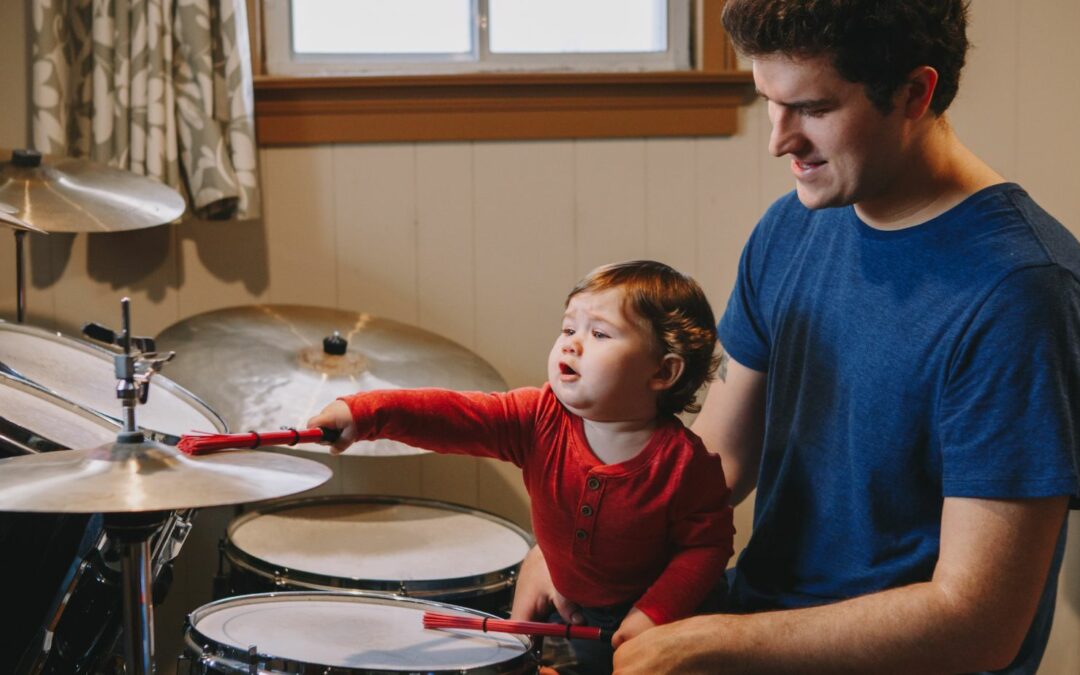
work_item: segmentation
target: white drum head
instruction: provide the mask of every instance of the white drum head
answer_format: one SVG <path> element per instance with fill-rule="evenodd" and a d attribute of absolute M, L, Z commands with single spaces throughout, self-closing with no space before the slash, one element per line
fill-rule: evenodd
<path fill-rule="evenodd" d="M 116 377 L 111 353 L 92 344 L 28 326 L 0 323 L 0 361 L 23 377 L 81 406 L 119 419 L 122 415 L 122 407 L 116 395 Z M 155 375 L 151 380 L 148 402 L 137 407 L 137 422 L 140 427 L 178 437 L 193 431 L 224 431 L 224 425 L 200 402 L 179 386 L 160 375 Z"/>
<path fill-rule="evenodd" d="M 119 426 L 68 403 L 11 378 L 5 376 L 0 378 L 0 419 L 27 430 L 26 438 L 10 438 L 30 450 L 35 450 L 35 436 L 66 448 L 77 449 L 91 448 L 115 441 Z"/>
<path fill-rule="evenodd" d="M 249 555 L 277 567 L 333 578 L 397 581 L 422 581 L 481 576 L 520 565 L 532 544 L 522 531 L 500 519 L 469 509 L 427 501 L 384 498 L 347 497 L 302 501 L 263 513 L 258 512 L 243 516 L 230 527 L 228 537 L 232 545 Z"/>
<path fill-rule="evenodd" d="M 444 605 L 415 600 L 339 594 L 294 594 L 288 593 L 244 596 L 213 603 L 193 612 L 189 620 L 193 629 L 215 643 L 244 651 L 255 645 L 259 654 L 315 665 L 364 670 L 385 670 L 393 672 L 463 671 L 503 663 L 522 656 L 528 651 L 529 643 L 510 635 L 422 628 L 423 611 L 450 612 L 476 616 Z"/>

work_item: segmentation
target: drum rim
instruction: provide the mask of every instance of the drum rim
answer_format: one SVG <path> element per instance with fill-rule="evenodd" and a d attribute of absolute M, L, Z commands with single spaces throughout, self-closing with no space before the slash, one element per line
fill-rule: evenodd
<path fill-rule="evenodd" d="M 536 542 L 527 531 L 507 519 L 485 510 L 456 503 L 424 498 L 387 495 L 354 494 L 350 495 L 327 495 L 275 500 L 232 519 L 227 526 L 223 546 L 224 552 L 230 563 L 269 581 L 277 587 L 297 587 L 311 590 L 354 593 L 367 591 L 381 593 L 390 593 L 398 597 L 456 599 L 463 599 L 484 595 L 510 587 L 515 581 L 520 562 L 503 568 L 476 575 L 423 580 L 373 579 L 354 577 L 339 577 L 284 567 L 245 551 L 234 543 L 233 535 L 236 530 L 255 518 L 291 509 L 336 504 L 374 504 L 418 506 L 473 515 L 503 526 L 521 538 L 530 550 Z"/>
<path fill-rule="evenodd" d="M 420 605 L 433 611 L 464 613 L 482 617 L 499 618 L 495 615 L 478 610 L 447 603 L 376 592 L 295 592 L 290 591 L 252 594 L 223 598 L 203 605 L 188 613 L 185 620 L 185 644 L 197 660 L 211 659 L 225 660 L 227 666 L 239 672 L 249 672 L 252 651 L 220 642 L 197 629 L 197 623 L 206 616 L 227 606 L 273 602 L 277 599 L 346 602 L 366 601 L 370 604 L 397 606 L 405 605 Z M 254 655 L 261 666 L 268 669 L 261 672 L 299 674 L 311 672 L 313 666 L 326 675 L 381 675 L 391 673 L 403 673 L 411 671 L 330 666 L 286 658 L 267 653 L 256 645 Z M 458 668 L 424 671 L 429 675 L 466 675 L 471 672 L 495 673 L 500 674 L 535 672 L 527 667 L 535 664 L 534 642 L 525 635 L 508 634 L 504 637 L 516 639 L 523 648 L 522 653 L 510 659 L 469 669 Z"/>
<path fill-rule="evenodd" d="M 122 428 L 119 421 L 104 414 L 76 403 L 30 380 L 0 370 L 0 387 L 9 387 L 45 401 L 51 405 L 55 405 L 112 431 L 114 436 Z M 47 432 L 41 432 L 26 428 L 10 420 L 0 410 L 0 440 L 5 441 L 26 454 L 38 454 L 43 451 L 70 449 L 68 445 L 54 440 L 48 436 Z M 32 447 L 31 440 L 34 436 L 52 446 L 42 449 Z"/>
<path fill-rule="evenodd" d="M 70 346 L 89 355 L 111 362 L 116 354 L 106 348 L 60 332 L 11 322 L 0 319 L 0 331 L 8 330 L 46 339 L 52 342 Z M 228 427 L 223 418 L 198 396 L 178 383 L 159 373 L 153 379 L 151 387 L 163 387 L 194 408 L 211 422 L 218 433 L 228 433 Z M 35 381 L 0 359 L 0 372 L 30 383 L 60 398 L 70 400 L 63 394 Z M 151 439 L 168 445 L 176 445 L 180 437 L 167 432 L 147 428 L 140 425 L 140 429 L 146 433 Z M 104 411 L 94 411 L 120 425 L 124 424 L 120 418 Z"/>

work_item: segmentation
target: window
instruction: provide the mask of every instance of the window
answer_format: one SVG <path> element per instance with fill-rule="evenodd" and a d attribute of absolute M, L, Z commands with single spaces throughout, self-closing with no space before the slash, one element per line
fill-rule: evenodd
<path fill-rule="evenodd" d="M 578 33 L 567 26 L 590 23 L 585 7 L 601 6 L 596 0 L 428 0 L 440 15 L 420 10 L 424 0 L 339 0 L 339 7 L 370 4 L 385 11 L 411 6 L 411 13 L 395 15 L 400 36 L 385 35 L 382 50 L 371 48 L 364 55 L 341 53 L 342 36 L 355 35 L 359 30 L 354 19 L 330 11 L 338 28 L 311 29 L 307 37 L 298 35 L 299 53 L 293 47 L 292 5 L 331 3 L 332 0 L 247 0 L 254 71 L 256 132 L 260 146 L 409 141 L 518 140 L 602 137 L 709 136 L 735 133 L 738 107 L 755 100 L 750 73 L 740 70 L 718 19 L 725 0 L 669 0 L 681 17 L 662 1 L 663 12 L 653 12 L 651 23 L 623 21 L 623 9 L 652 0 L 607 0 L 603 21 L 593 23 L 610 27 L 609 19 L 617 10 L 621 26 L 639 26 L 626 32 L 636 37 L 635 47 L 598 40 L 603 47 L 533 41 L 532 28 L 539 21 L 524 12 L 537 6 L 561 8 L 563 14 L 554 14 L 559 30 L 547 30 L 547 37 L 565 38 Z M 676 70 L 674 66 L 625 65 L 630 57 L 643 60 L 672 57 L 681 42 L 684 52 L 693 51 L 692 69 Z M 571 69 L 588 59 L 597 58 L 593 66 L 614 54 L 627 68 L 587 71 Z M 501 15 L 511 31 L 515 23 L 530 28 L 526 36 L 508 42 L 501 30 L 491 26 Z M 425 25 L 460 37 L 408 42 Z M 441 73 L 416 70 L 410 60 L 443 61 Z M 511 59 L 548 60 L 544 71 L 526 71 Z M 454 61 L 473 60 L 468 71 L 454 72 Z M 490 70 L 478 70 L 475 63 L 487 51 Z M 368 59 L 370 68 L 361 75 L 356 75 L 357 60 Z M 281 56 L 299 70 L 282 74 Z M 467 34 L 469 42 L 453 42 Z M 407 66 L 402 72 L 384 68 Z M 491 60 L 507 60 L 492 67 Z"/>
<path fill-rule="evenodd" d="M 690 0 L 266 0 L 267 72 L 272 75 L 390 75 L 507 72 L 607 72 L 687 70 L 690 66 Z"/>

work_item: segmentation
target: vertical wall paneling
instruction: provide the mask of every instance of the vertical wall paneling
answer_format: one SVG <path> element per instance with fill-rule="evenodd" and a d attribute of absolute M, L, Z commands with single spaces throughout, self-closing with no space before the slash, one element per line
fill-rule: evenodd
<path fill-rule="evenodd" d="M 573 142 L 477 144 L 474 148 L 477 318 L 477 351 L 491 361 L 512 386 L 535 385 L 544 382 L 546 357 L 558 328 L 562 300 L 575 279 L 573 156 Z M 521 489 L 520 471 L 511 465 L 482 460 L 478 466 L 479 502 L 521 523 L 528 523 L 528 503 Z"/>
<path fill-rule="evenodd" d="M 268 295 L 271 302 L 281 304 L 303 304 L 330 307 L 337 306 L 338 291 L 335 261 L 339 254 L 335 214 L 335 188 L 333 154 L 330 146 L 311 148 L 274 148 L 261 151 L 261 170 L 265 220 L 271 273 Z"/>
<path fill-rule="evenodd" d="M 227 222 L 206 221 L 187 215 L 175 229 L 179 242 L 176 248 L 178 259 L 179 319 L 215 309 L 266 302 L 270 276 L 267 235 L 263 221 Z"/>
<path fill-rule="evenodd" d="M 335 259 L 338 275 L 338 306 L 413 324 L 417 322 L 417 271 L 415 179 L 415 147 L 411 144 L 368 145 L 336 145 L 333 150 L 335 211 L 338 253 Z"/>
<path fill-rule="evenodd" d="M 666 263 L 692 276 L 696 274 L 697 226 L 697 184 L 694 178 L 696 143 L 693 139 L 647 139 L 645 143 L 646 167 L 646 212 L 647 256 Z"/>
<path fill-rule="evenodd" d="M 739 124 L 747 132 L 731 138 L 699 139 L 696 145 L 694 176 L 696 184 L 696 217 L 697 245 L 695 249 L 695 277 L 705 290 L 717 319 L 723 312 L 736 276 L 738 262 L 742 249 L 761 214 L 758 208 L 760 186 L 754 178 L 763 159 L 755 131 L 761 119 L 742 110 Z"/>
<path fill-rule="evenodd" d="M 475 256 L 473 198 L 472 145 L 452 143 L 420 145 L 416 150 L 417 282 L 419 304 L 418 320 L 424 327 L 470 348 L 474 347 L 476 302 L 474 271 Z"/>
<path fill-rule="evenodd" d="M 575 209 L 574 213 L 576 254 L 574 272 L 579 277 L 601 264 L 645 257 L 647 249 L 645 224 L 646 176 L 645 142 L 641 139 L 623 140 L 579 140 L 574 145 Z"/>
<path fill-rule="evenodd" d="M 1006 178 L 1015 179 L 1017 167 L 1017 114 L 1020 107 L 1018 73 L 1022 2 L 987 2 L 983 0 L 972 10 L 969 37 L 971 45 L 958 94 L 946 115 L 964 144 Z"/>
<path fill-rule="evenodd" d="M 474 197 L 472 163 L 473 145 L 465 143 L 417 145 L 416 171 L 418 323 L 427 329 L 474 350 L 476 325 Z M 424 497 L 475 506 L 477 502 L 477 460 L 470 457 L 440 455 L 432 453 L 419 458 L 420 490 Z"/>
<path fill-rule="evenodd" d="M 1075 160 L 1080 154 L 1080 136 L 1077 132 L 1076 110 L 1080 109 L 1080 78 L 1075 77 L 1080 64 L 1080 47 L 1075 39 L 1075 30 L 1080 24 L 1080 3 L 1058 0 L 1045 3 L 1024 3 L 1026 11 L 1017 11 L 1020 34 L 1019 40 L 1016 100 L 1022 102 L 1017 113 L 1015 128 L 1018 152 L 1016 179 L 1029 190 L 1042 206 L 1069 226 L 1075 234 L 1080 232 L 1080 195 Z M 991 111 L 1000 101 L 995 97 L 982 104 Z"/>

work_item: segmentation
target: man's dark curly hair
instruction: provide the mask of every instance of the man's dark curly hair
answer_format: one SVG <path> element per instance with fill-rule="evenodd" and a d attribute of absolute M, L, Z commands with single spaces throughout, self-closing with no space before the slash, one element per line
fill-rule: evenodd
<path fill-rule="evenodd" d="M 939 116 L 949 107 L 957 92 L 968 46 L 966 27 L 969 0 L 727 0 L 721 19 L 737 50 L 750 57 L 778 54 L 795 57 L 828 56 L 841 76 L 850 81 L 863 84 L 868 98 L 883 115 L 892 112 L 892 96 L 916 67 L 927 65 L 937 70 L 939 79 L 929 107 Z"/>
<path fill-rule="evenodd" d="M 651 329 L 661 353 L 679 355 L 684 361 L 684 370 L 675 385 L 659 394 L 658 414 L 675 414 L 682 411 L 697 412 L 701 409 L 694 401 L 697 390 L 715 375 L 719 358 L 713 356 L 717 337 L 714 315 L 704 292 L 693 279 L 660 262 L 645 260 L 637 260 L 602 266 L 591 272 L 575 286 L 566 299 L 566 305 L 575 295 L 619 288 L 623 290 L 626 306 Z"/>

